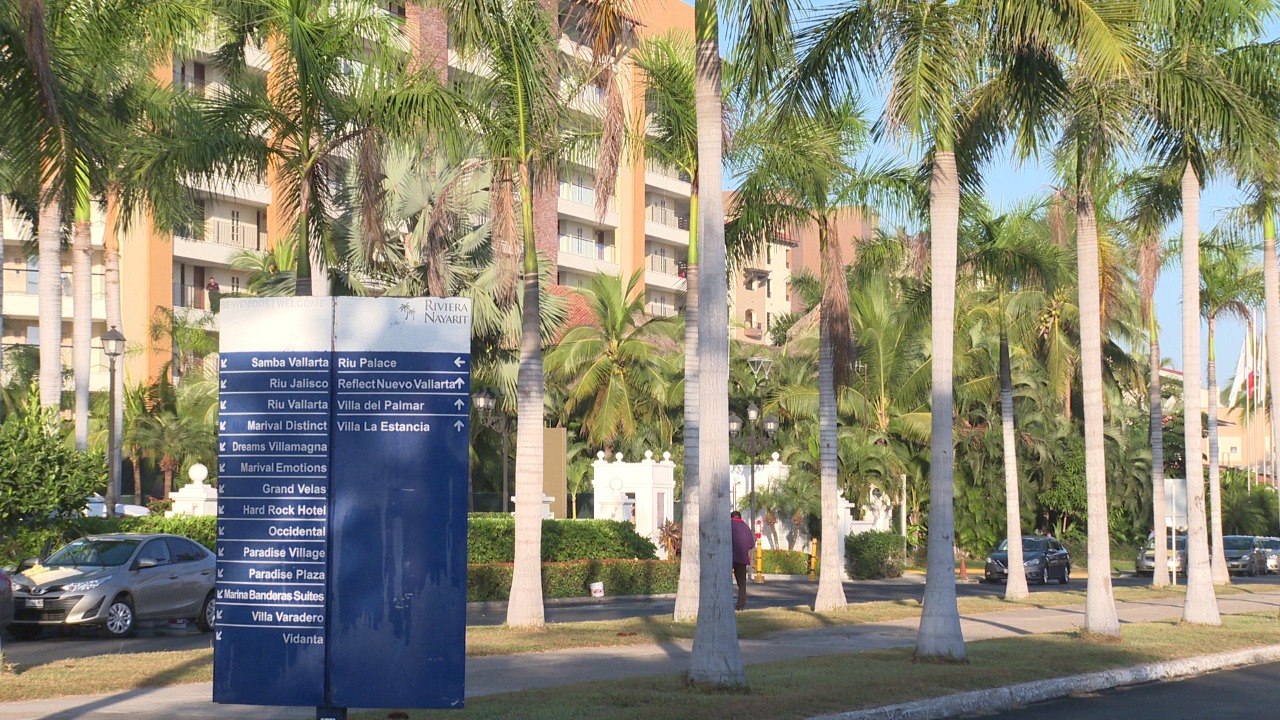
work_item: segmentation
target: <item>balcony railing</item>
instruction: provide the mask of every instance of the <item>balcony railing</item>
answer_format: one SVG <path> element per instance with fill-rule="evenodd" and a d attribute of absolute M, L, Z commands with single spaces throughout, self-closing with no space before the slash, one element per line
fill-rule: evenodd
<path fill-rule="evenodd" d="M 193 95 L 201 97 L 208 97 L 208 92 L 209 84 L 206 79 L 200 79 L 185 76 L 175 75 L 173 78 L 172 86 L 174 90 L 184 90 Z"/>
<path fill-rule="evenodd" d="M 560 181 L 559 186 L 559 197 L 580 204 L 594 207 L 595 203 L 595 194 L 592 188 L 565 181 Z M 611 196 L 608 200 L 607 207 L 609 211 L 616 211 L 616 197 Z"/>
<path fill-rule="evenodd" d="M 678 311 L 674 305 L 665 303 L 649 302 L 645 306 L 645 312 L 652 317 L 672 317 L 676 315 Z"/>
<path fill-rule="evenodd" d="M 689 228 L 689 219 L 687 215 L 679 215 L 672 209 L 660 206 L 652 205 L 646 206 L 646 218 L 654 223 L 687 231 Z"/>
<path fill-rule="evenodd" d="M 691 181 L 689 174 L 677 168 L 666 165 L 653 160 L 646 160 L 646 170 L 652 173 L 687 183 Z"/>
<path fill-rule="evenodd" d="M 613 245 L 598 243 L 586 238 L 567 235 L 559 235 L 559 246 L 560 252 L 572 255 L 589 258 L 616 264 L 617 260 L 616 249 Z"/>
<path fill-rule="evenodd" d="M 173 305 L 177 307 L 190 308 L 202 310 L 207 309 L 209 304 L 205 287 L 181 283 L 173 283 Z"/>
<path fill-rule="evenodd" d="M 763 326 L 759 323 L 747 323 L 744 327 L 745 336 L 750 339 L 757 340 L 762 339 L 763 335 Z"/>
<path fill-rule="evenodd" d="M 216 218 L 207 218 L 204 223 L 204 238 L 197 237 L 192 227 L 175 228 L 174 236 L 197 242 L 207 242 L 231 247 L 261 251 L 266 249 L 266 233 L 259 233 L 257 226 Z"/>
<path fill-rule="evenodd" d="M 646 258 L 646 266 L 648 270 L 661 274 L 679 277 L 684 277 L 684 271 L 683 264 L 670 257 L 658 255 L 648 255 Z"/>
<path fill-rule="evenodd" d="M 39 271 L 23 268 L 4 268 L 3 273 L 5 294 L 38 296 L 39 290 Z M 101 273 L 96 273 L 91 276 L 91 293 L 93 297 L 103 297 L 105 290 L 105 276 Z M 60 276 L 61 296 L 65 298 L 73 297 L 72 273 L 64 272 Z"/>

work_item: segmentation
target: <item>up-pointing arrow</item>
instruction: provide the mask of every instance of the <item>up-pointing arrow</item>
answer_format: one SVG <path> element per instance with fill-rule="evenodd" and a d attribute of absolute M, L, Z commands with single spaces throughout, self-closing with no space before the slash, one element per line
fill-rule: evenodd
<path fill-rule="evenodd" d="M 458 410 L 462 410 L 466 403 L 460 398 L 454 401 L 455 406 Z"/>
<path fill-rule="evenodd" d="M 466 362 L 460 357 L 456 357 L 454 363 L 456 368 L 461 368 Z"/>
<path fill-rule="evenodd" d="M 465 425 L 460 419 L 454 423 L 455 430 L 460 432 L 464 429 Z"/>

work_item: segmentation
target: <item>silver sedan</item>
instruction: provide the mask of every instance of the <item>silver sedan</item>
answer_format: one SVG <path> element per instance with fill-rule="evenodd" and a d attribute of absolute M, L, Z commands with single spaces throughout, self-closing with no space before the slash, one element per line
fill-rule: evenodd
<path fill-rule="evenodd" d="M 189 538 L 171 535 L 143 534 L 116 534 L 82 538 L 65 546 L 49 558 L 14 576 L 14 619 L 8 630 L 16 639 L 34 639 L 45 626 L 99 626 L 107 636 L 123 637 L 130 634 L 139 620 L 194 619 L 201 630 L 211 630 L 215 616 L 214 603 L 215 555 Z"/>

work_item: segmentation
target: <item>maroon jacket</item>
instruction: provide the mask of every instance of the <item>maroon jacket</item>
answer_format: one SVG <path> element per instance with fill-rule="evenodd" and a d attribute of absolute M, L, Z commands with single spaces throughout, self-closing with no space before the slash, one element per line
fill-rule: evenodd
<path fill-rule="evenodd" d="M 746 522 L 740 518 L 732 518 L 731 526 L 732 534 L 732 563 L 745 565 L 750 563 L 750 552 L 755 545 L 754 535 Z"/>

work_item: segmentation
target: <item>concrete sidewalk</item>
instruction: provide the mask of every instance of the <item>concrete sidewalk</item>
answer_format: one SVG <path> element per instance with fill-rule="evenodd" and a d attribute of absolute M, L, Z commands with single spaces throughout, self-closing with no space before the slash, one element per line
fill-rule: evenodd
<path fill-rule="evenodd" d="M 467 697 L 471 697 L 572 683 L 679 673 L 687 667 L 690 642 L 674 642 L 665 644 L 618 648 L 573 649 L 546 653 L 468 658 Z M 211 685 L 201 684 L 133 691 L 100 696 L 78 696 L 53 700 L 0 704 L 0 720 L 135 718 L 139 720 L 166 720 L 170 718 L 270 720 L 314 718 L 314 709 L 215 705 L 210 702 Z M 786 632 L 741 642 L 742 655 L 747 665 L 816 656 L 913 645 L 919 619 Z M 1057 608 L 1029 608 L 962 617 L 962 630 L 967 641 L 1071 630 L 1083 624 L 1083 605 Z M 1181 597 L 1158 600 L 1116 603 L 1121 623 L 1141 623 L 1181 617 Z M 1220 596 L 1217 601 L 1222 614 L 1280 610 L 1280 591 Z"/>

